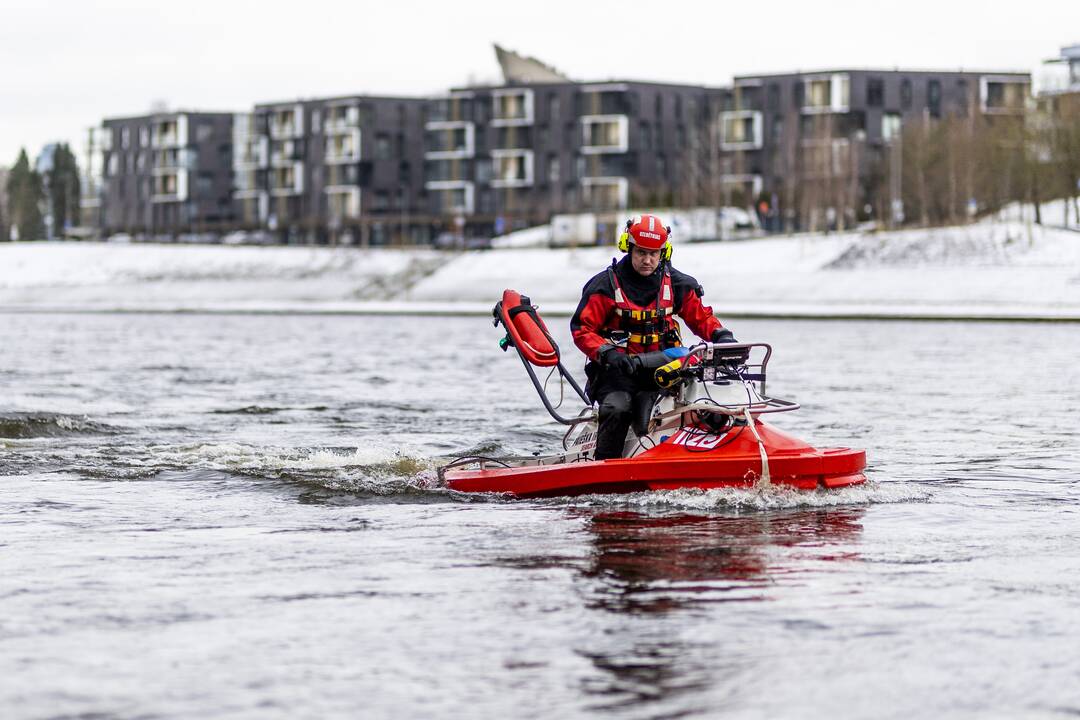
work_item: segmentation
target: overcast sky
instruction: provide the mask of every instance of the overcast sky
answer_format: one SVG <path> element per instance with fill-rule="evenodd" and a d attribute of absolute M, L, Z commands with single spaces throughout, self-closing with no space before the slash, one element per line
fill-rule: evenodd
<path fill-rule="evenodd" d="M 250 2 L 191 0 L 152 3 L 145 0 L 0 0 L 0 165 L 11 165 L 21 145 L 35 156 L 44 143 L 61 139 L 79 145 L 85 128 L 108 116 L 143 114 L 157 101 L 171 108 L 240 111 L 262 101 L 358 93 L 424 95 L 476 80 L 500 78 L 492 42 L 546 61 L 576 80 L 619 78 L 724 85 L 736 74 L 849 67 L 1017 70 L 1040 73 L 1042 60 L 1056 56 L 1061 46 L 1080 42 L 1080 3 L 1076 0 L 1029 0 L 1007 4 L 913 0 L 884 5 L 865 0 L 815 3 L 805 0 L 758 2 L 614 2 L 591 0 L 421 2 L 417 0 Z"/>

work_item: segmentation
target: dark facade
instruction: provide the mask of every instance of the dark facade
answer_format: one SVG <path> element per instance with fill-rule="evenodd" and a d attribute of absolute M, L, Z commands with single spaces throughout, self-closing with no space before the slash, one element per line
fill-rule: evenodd
<path fill-rule="evenodd" d="M 605 223 L 633 208 L 758 205 L 772 230 L 819 227 L 824 213 L 837 224 L 899 216 L 900 142 L 905 124 L 950 116 L 977 117 L 992 122 L 1021 122 L 1031 86 L 1028 73 L 1005 73 L 832 70 L 822 72 L 743 76 L 724 88 L 628 81 L 581 83 L 561 79 L 453 89 L 441 98 L 350 96 L 260 104 L 243 114 L 181 112 L 105 120 L 96 140 L 101 160 L 100 203 L 90 195 L 84 203 L 87 217 L 98 217 L 102 231 L 164 235 L 195 232 L 259 231 L 283 242 L 380 244 L 429 242 L 439 236 L 486 237 L 550 221 L 557 214 L 600 213 Z"/>
<path fill-rule="evenodd" d="M 238 219 L 248 229 L 265 228 L 290 242 L 357 242 L 426 241 L 428 234 L 425 225 L 426 204 L 423 197 L 423 99 L 352 96 L 257 105 L 253 113 L 237 115 L 234 125 L 235 198 Z"/>
<path fill-rule="evenodd" d="M 934 120 L 949 115 L 968 117 L 974 114 L 996 121 L 1021 122 L 1030 88 L 1029 73 L 1003 73 L 840 70 L 818 72 L 736 77 L 731 89 L 723 92 L 717 119 L 720 150 L 721 195 L 723 204 L 747 205 L 764 202 L 777 223 L 795 222 L 804 227 L 818 210 L 846 214 L 852 220 L 878 216 L 896 178 L 890 178 L 890 164 L 898 171 L 899 138 L 905 124 L 918 120 Z"/>
<path fill-rule="evenodd" d="M 547 222 L 554 213 L 615 211 L 634 206 L 664 204 L 693 199 L 684 195 L 699 189 L 713 149 L 708 130 L 709 109 L 716 92 L 703 87 L 636 82 L 611 81 L 600 83 L 561 82 L 462 88 L 428 103 L 425 127 L 425 184 L 430 212 L 451 227 L 465 225 L 469 232 L 484 235 Z"/>
<path fill-rule="evenodd" d="M 174 112 L 127 118 L 105 119 L 100 133 L 101 175 L 99 214 L 102 232 L 108 234 L 123 232 L 167 238 L 185 233 L 220 232 L 234 223 L 231 174 L 232 150 L 232 115 L 227 113 Z"/>

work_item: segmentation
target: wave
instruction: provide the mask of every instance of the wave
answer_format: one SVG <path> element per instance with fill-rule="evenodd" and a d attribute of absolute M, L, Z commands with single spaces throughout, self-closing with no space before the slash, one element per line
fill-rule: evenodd
<path fill-rule="evenodd" d="M 591 495 L 551 500 L 559 504 L 580 507 L 597 507 L 639 510 L 670 510 L 708 512 L 730 512 L 825 508 L 858 505 L 921 502 L 928 500 L 932 494 L 924 487 L 904 482 L 881 482 L 868 479 L 866 484 L 836 489 L 807 491 L 779 485 L 757 485 L 751 488 L 685 489 L 665 491 L 652 491 L 613 495 Z"/>
<path fill-rule="evenodd" d="M 87 435 L 114 434 L 120 431 L 116 428 L 90 419 L 86 416 L 57 413 L 31 412 L 16 412 L 14 413 L 0 413 L 0 438 L 13 439 L 22 439 Z"/>
<path fill-rule="evenodd" d="M 199 469 L 303 484 L 330 491 L 384 496 L 439 492 L 434 461 L 396 448 L 373 446 L 350 448 L 299 448 L 261 447 L 235 443 L 202 443 L 186 445 L 150 447 L 145 460 L 130 461 L 135 464 L 164 469 Z"/>

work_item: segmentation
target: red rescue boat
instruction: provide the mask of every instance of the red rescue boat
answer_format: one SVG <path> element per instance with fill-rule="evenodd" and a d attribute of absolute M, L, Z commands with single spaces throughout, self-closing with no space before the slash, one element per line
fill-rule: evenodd
<path fill-rule="evenodd" d="M 508 332 L 499 345 L 516 350 L 551 417 L 568 426 L 562 453 L 548 456 L 511 458 L 461 457 L 438 470 L 447 487 L 462 492 L 506 493 L 522 498 L 689 488 L 706 489 L 774 484 L 805 490 L 836 488 L 864 483 L 865 451 L 846 448 L 817 449 L 761 421 L 761 415 L 798 409 L 798 404 L 765 395 L 766 368 L 772 348 L 764 343 L 719 344 L 707 343 L 637 356 L 638 372 L 651 373 L 662 391 L 646 423 L 629 430 L 623 459 L 592 460 L 597 421 L 590 400 L 561 362 L 559 350 L 530 299 L 508 289 L 493 310 L 496 325 L 502 324 Z M 535 373 L 534 367 L 554 367 L 586 405 L 575 417 L 564 417 L 553 407 Z"/>

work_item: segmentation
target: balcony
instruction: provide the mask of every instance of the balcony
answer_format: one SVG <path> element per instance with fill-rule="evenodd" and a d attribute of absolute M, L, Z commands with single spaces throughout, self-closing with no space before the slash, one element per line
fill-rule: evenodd
<path fill-rule="evenodd" d="M 301 161 L 303 158 L 302 146 L 300 142 L 293 140 L 287 140 L 283 141 L 277 140 L 270 143 L 270 166 L 274 168 L 289 167 L 294 163 Z"/>
<path fill-rule="evenodd" d="M 197 163 L 197 153 L 190 149 L 183 149 L 171 148 L 169 149 L 157 149 L 152 152 L 152 174 L 157 175 L 171 173 L 181 169 L 186 170 L 195 170 Z"/>
<path fill-rule="evenodd" d="M 621 210 L 626 209 L 628 202 L 628 178 L 584 178 L 580 181 L 582 185 L 583 204 L 586 209 L 593 211 Z"/>
<path fill-rule="evenodd" d="M 151 203 L 176 202 L 182 202 L 188 200 L 188 171 L 183 169 L 157 175 L 152 178 L 152 192 Z"/>
<path fill-rule="evenodd" d="M 234 142 L 234 159 L 233 163 L 234 169 L 243 170 L 257 168 L 264 168 L 268 166 L 269 146 L 269 140 L 266 136 L 246 139 L 241 142 Z"/>
<path fill-rule="evenodd" d="M 299 195 L 303 193 L 304 186 L 303 169 L 303 163 L 296 162 L 286 166 L 272 168 L 269 173 L 269 190 L 271 195 L 278 196 Z"/>
<path fill-rule="evenodd" d="M 492 127 L 501 127 L 531 125 L 534 121 L 534 98 L 533 91 L 529 89 L 506 89 L 492 91 L 493 115 L 490 123 Z"/>
<path fill-rule="evenodd" d="M 268 166 L 269 140 L 266 136 L 259 133 L 255 115 L 249 113 L 238 113 L 233 115 L 233 168 L 238 171 Z"/>
<path fill-rule="evenodd" d="M 1030 93 L 1030 84 L 1027 78 L 1007 76 L 981 76 L 980 81 L 980 109 L 985 114 L 1008 115 L 1018 115 L 1023 113 Z"/>
<path fill-rule="evenodd" d="M 762 136 L 762 114 L 757 111 L 742 110 L 721 113 L 720 118 L 721 137 L 720 144 L 722 150 L 731 151 L 760 149 L 763 145 Z"/>
<path fill-rule="evenodd" d="M 436 99 L 427 103 L 425 111 L 428 123 L 449 122 L 467 122 L 473 120 L 473 111 L 474 103 L 472 93 L 468 92 L 452 93 L 449 97 Z"/>
<path fill-rule="evenodd" d="M 609 155 L 597 154 L 599 155 L 581 156 L 577 158 L 577 175 L 581 178 L 606 178 L 629 177 L 637 174 L 637 163 L 628 155 L 613 154 Z"/>
<path fill-rule="evenodd" d="M 465 158 L 473 157 L 475 153 L 475 123 L 463 121 L 432 121 L 425 124 L 425 159 Z"/>
<path fill-rule="evenodd" d="M 155 149 L 180 147 L 188 144 L 188 119 L 186 113 L 173 116 L 154 119 L 151 130 L 151 147 Z"/>
<path fill-rule="evenodd" d="M 327 135 L 326 140 L 324 161 L 328 164 L 338 164 L 359 162 L 361 158 L 361 131 L 357 128 L 353 128 L 344 132 Z"/>
<path fill-rule="evenodd" d="M 628 118 L 624 115 L 590 115 L 581 118 L 582 128 L 582 146 L 581 151 L 586 154 L 607 153 L 622 153 L 627 151 L 629 146 Z"/>
<path fill-rule="evenodd" d="M 237 195 L 237 206 L 238 218 L 242 223 L 249 224 L 261 224 L 266 222 L 269 214 L 269 196 L 264 192 L 260 192 L 247 195 L 242 197 Z"/>
<path fill-rule="evenodd" d="M 578 115 L 629 115 L 632 111 L 628 88 L 625 84 L 616 83 L 612 84 L 590 85 L 582 86 L 580 90 Z"/>
<path fill-rule="evenodd" d="M 360 125 L 360 118 L 359 107 L 355 105 L 331 105 L 326 108 L 326 114 L 323 126 L 323 131 L 325 135 L 346 134 Z"/>
<path fill-rule="evenodd" d="M 493 150 L 491 154 L 493 163 L 493 177 L 491 181 L 491 186 L 504 188 L 525 187 L 533 185 L 534 179 L 534 156 L 531 150 Z"/>
<path fill-rule="evenodd" d="M 357 165 L 353 164 L 333 164 L 327 166 L 325 172 L 325 187 L 357 186 L 359 182 L 359 174 Z"/>
<path fill-rule="evenodd" d="M 435 212 L 449 214 L 472 214 L 475 209 L 475 190 L 473 182 L 461 181 L 430 181 L 425 183 L 425 188 L 432 192 Z"/>
<path fill-rule="evenodd" d="M 297 105 L 289 109 L 276 109 L 269 112 L 269 134 L 272 139 L 280 140 L 303 137 L 304 128 L 304 114 L 302 105 Z"/>
<path fill-rule="evenodd" d="M 809 76 L 803 79 L 804 97 L 803 105 L 801 109 L 803 113 L 843 113 L 848 112 L 850 103 L 850 79 L 847 73 L 837 73 L 828 75 Z"/>
<path fill-rule="evenodd" d="M 533 148 L 533 131 L 532 127 L 524 127 L 513 126 L 495 129 L 491 144 L 492 149 L 523 150 Z"/>
<path fill-rule="evenodd" d="M 449 158 L 443 159 L 430 160 L 425 163 L 424 174 L 425 180 L 429 182 L 458 181 L 472 180 L 473 160 L 465 159 Z"/>
<path fill-rule="evenodd" d="M 361 214 L 361 190 L 357 187 L 328 187 L 325 191 L 327 195 L 328 207 L 328 212 L 331 222 L 338 222 L 342 220 L 359 218 Z"/>

